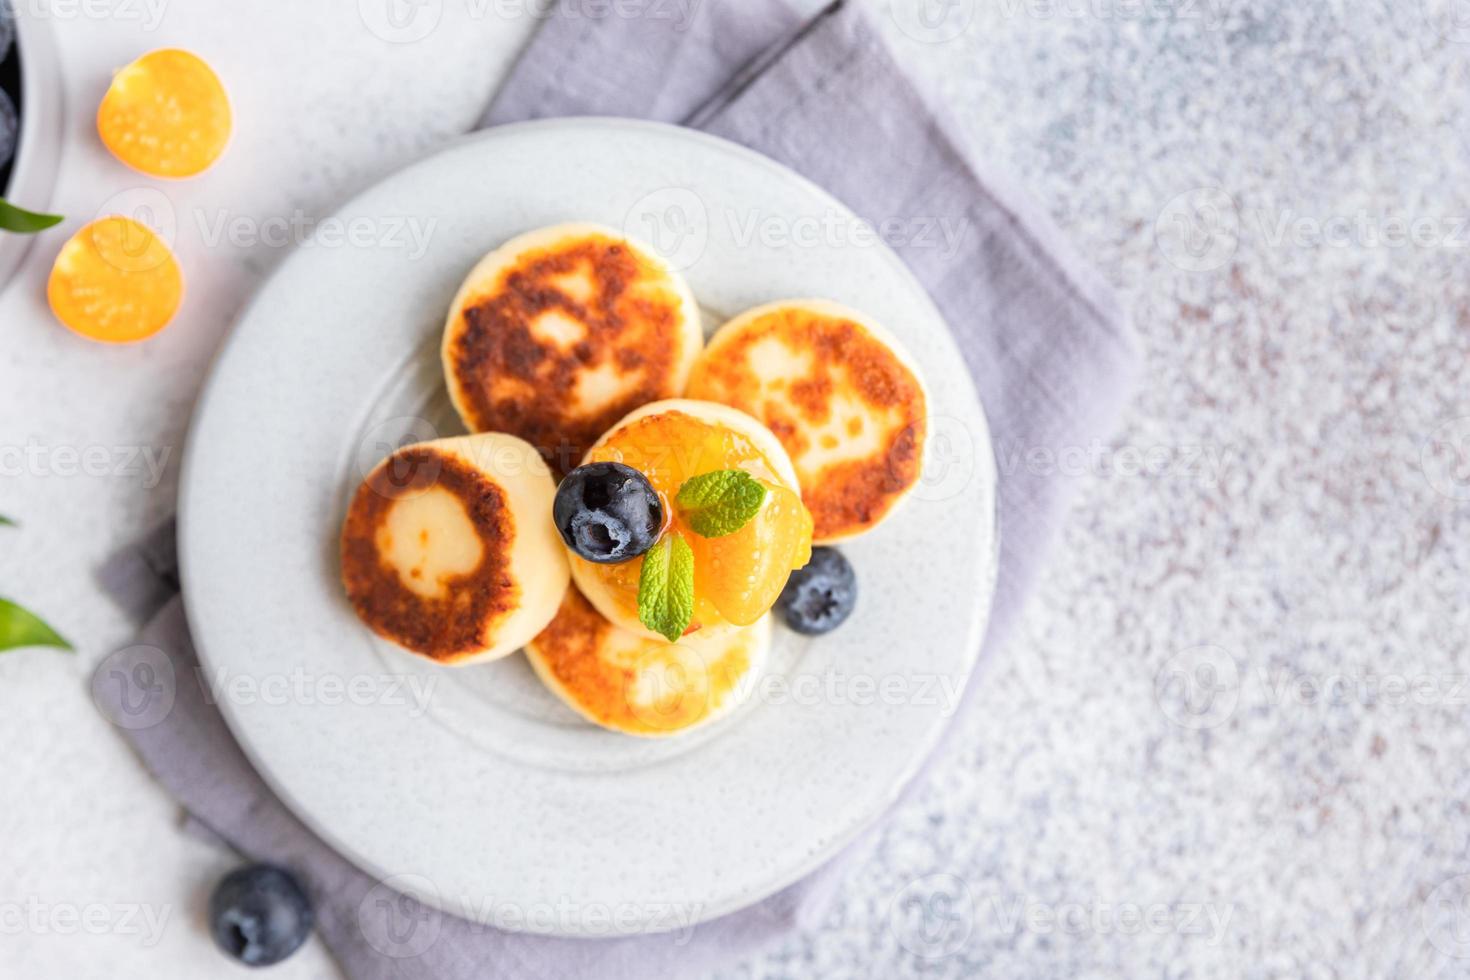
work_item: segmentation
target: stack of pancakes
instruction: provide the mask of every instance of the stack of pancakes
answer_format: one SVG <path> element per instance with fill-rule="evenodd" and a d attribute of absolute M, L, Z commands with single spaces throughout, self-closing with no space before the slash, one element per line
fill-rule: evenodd
<path fill-rule="evenodd" d="M 725 323 L 705 346 L 698 307 L 686 282 L 656 251 L 609 228 L 577 223 L 520 235 L 489 254 L 471 271 L 450 307 L 441 348 L 445 378 L 453 404 L 472 435 L 421 443 L 394 452 L 366 478 L 350 505 L 341 540 L 343 584 L 358 616 L 379 635 L 438 664 L 461 665 L 500 658 L 523 648 L 548 688 L 591 722 L 629 734 L 659 736 L 685 731 L 727 713 L 761 669 L 770 643 L 769 615 L 752 626 L 691 634 L 672 644 L 609 622 L 570 582 L 568 557 L 550 516 L 557 478 L 578 465 L 586 451 L 629 414 L 660 399 L 687 398 L 740 410 L 707 408 L 769 441 L 796 476 L 820 545 L 850 538 L 874 528 L 918 482 L 927 432 L 927 397 L 915 366 L 883 328 L 854 311 L 823 300 L 789 300 L 757 307 Z"/>

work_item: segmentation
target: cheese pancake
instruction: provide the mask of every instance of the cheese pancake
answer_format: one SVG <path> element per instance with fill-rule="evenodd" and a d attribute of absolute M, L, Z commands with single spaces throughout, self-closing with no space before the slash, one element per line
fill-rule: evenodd
<path fill-rule="evenodd" d="M 449 393 L 460 416 L 471 431 L 505 431 L 534 444 L 558 472 L 568 472 L 600 434 L 628 412 L 645 403 L 681 394 L 704 341 L 698 308 L 683 278 L 650 248 L 600 225 L 578 224 L 551 227 L 519 236 L 487 255 L 468 276 L 449 310 L 441 354 Z"/>
<path fill-rule="evenodd" d="M 631 735 L 661 737 L 681 733 L 725 715 L 739 703 L 741 682 L 758 677 L 764 665 L 770 642 L 770 619 L 767 615 L 753 625 L 718 635 L 690 635 L 673 644 L 641 637 L 612 625 L 574 588 L 569 590 L 554 621 L 525 647 L 532 666 L 549 689 L 583 717 L 603 727 Z"/>
<path fill-rule="evenodd" d="M 341 538 L 342 578 L 348 597 L 360 619 L 378 635 L 438 663 L 457 665 L 495 659 L 520 648 L 552 619 L 569 584 L 569 571 L 564 548 L 552 524 L 551 507 L 556 486 L 544 461 L 530 444 L 505 434 L 482 434 L 419 443 L 399 449 L 376 467 L 360 485 L 350 505 Z"/>
<path fill-rule="evenodd" d="M 810 554 L 811 519 L 801 502 L 795 472 L 779 440 L 755 419 L 729 406 L 686 399 L 671 399 L 642 406 L 611 427 L 588 452 L 583 462 L 621 462 L 644 474 L 665 505 L 666 531 L 680 530 L 694 555 L 695 591 L 691 630 L 721 631 L 752 623 L 771 607 L 793 568 L 804 565 Z M 769 486 L 761 511 L 736 533 L 707 539 L 687 529 L 672 502 L 683 482 L 697 475 L 737 468 Z M 621 629 L 651 639 L 661 638 L 641 623 L 638 606 L 643 558 L 615 564 L 593 563 L 571 553 L 571 577 L 586 598 L 606 618 Z"/>
<path fill-rule="evenodd" d="M 716 332 L 691 374 L 687 397 L 731 405 L 759 419 L 779 438 L 795 466 L 804 502 L 814 518 L 814 541 L 820 545 L 853 537 L 874 528 L 916 484 L 920 476 L 927 431 L 927 396 L 915 364 L 884 329 L 855 311 L 824 300 L 806 299 L 779 302 L 752 309 L 729 321 Z"/>

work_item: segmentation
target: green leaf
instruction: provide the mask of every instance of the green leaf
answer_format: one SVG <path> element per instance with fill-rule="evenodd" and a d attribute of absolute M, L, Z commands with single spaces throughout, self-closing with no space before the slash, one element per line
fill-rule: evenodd
<path fill-rule="evenodd" d="M 54 226 L 64 220 L 63 216 L 32 212 L 16 206 L 0 198 L 0 230 L 24 234 L 33 234 Z"/>
<path fill-rule="evenodd" d="M 4 515 L 0 515 L 0 526 L 6 526 L 13 527 L 17 526 L 15 522 Z"/>
<path fill-rule="evenodd" d="M 765 486 L 745 471 L 730 469 L 702 474 L 685 481 L 677 493 L 675 500 L 690 528 L 703 537 L 710 538 L 725 536 L 739 530 L 759 512 L 768 492 Z"/>
<path fill-rule="evenodd" d="M 638 599 L 639 618 L 644 626 L 673 642 L 683 635 L 692 619 L 694 600 L 694 562 L 692 549 L 679 532 L 671 530 L 644 555 L 639 584 Z"/>
<path fill-rule="evenodd" d="M 71 645 L 43 621 L 25 609 L 8 600 L 0 598 L 0 652 L 18 648 L 37 646 L 48 646 L 71 650 Z"/>

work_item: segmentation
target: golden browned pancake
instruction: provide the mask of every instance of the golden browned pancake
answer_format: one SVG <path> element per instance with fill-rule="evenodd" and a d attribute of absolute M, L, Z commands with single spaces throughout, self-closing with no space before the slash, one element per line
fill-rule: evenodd
<path fill-rule="evenodd" d="M 483 434 L 421 443 L 400 449 L 377 466 L 360 485 L 350 505 L 341 538 L 342 576 L 347 595 L 360 619 L 380 636 L 435 662 L 455 665 L 494 659 L 518 649 L 552 619 L 568 586 L 570 576 L 563 546 L 552 525 L 551 508 L 555 485 L 544 462 L 532 446 L 508 434 Z"/>
<path fill-rule="evenodd" d="M 470 431 L 506 431 L 534 444 L 559 472 L 570 470 L 601 433 L 629 411 L 644 403 L 681 394 L 704 341 L 697 306 L 681 276 L 651 249 L 602 226 L 581 224 L 550 227 L 517 237 L 485 257 L 468 276 L 450 309 L 441 350 L 449 395 Z"/>
<path fill-rule="evenodd" d="M 691 374 L 687 397 L 731 405 L 759 419 L 780 439 L 796 469 L 804 502 L 814 518 L 814 542 L 829 543 L 861 534 L 877 525 L 919 481 L 927 432 L 927 397 L 916 367 L 885 330 L 857 312 L 827 301 L 807 299 L 778 302 L 753 309 L 729 321 L 716 332 Z"/>
<path fill-rule="evenodd" d="M 674 735 L 709 722 L 729 712 L 739 701 L 739 687 L 745 679 L 758 677 L 768 651 L 770 634 L 769 616 L 748 627 L 716 636 L 688 636 L 673 644 L 641 637 L 612 625 L 574 587 L 568 591 L 555 620 L 525 647 L 531 664 L 548 688 L 578 713 L 598 725 L 627 734 L 654 737 Z"/>

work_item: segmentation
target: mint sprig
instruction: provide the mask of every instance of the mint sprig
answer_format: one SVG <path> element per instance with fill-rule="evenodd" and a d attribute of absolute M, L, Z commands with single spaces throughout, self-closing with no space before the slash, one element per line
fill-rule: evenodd
<path fill-rule="evenodd" d="M 0 652 L 26 647 L 39 646 L 57 647 L 66 650 L 73 650 L 72 646 L 46 623 L 27 610 L 6 599 L 0 598 Z"/>
<path fill-rule="evenodd" d="M 670 530 L 644 556 L 639 580 L 638 609 L 640 622 L 648 629 L 663 636 L 672 643 L 681 637 L 692 620 L 694 600 L 694 561 L 692 549 L 679 532 Z"/>
<path fill-rule="evenodd" d="M 51 227 L 64 220 L 63 216 L 32 212 L 16 206 L 0 197 L 0 230 L 23 234 L 33 234 Z"/>
<path fill-rule="evenodd" d="M 738 531 L 758 513 L 768 493 L 766 486 L 743 470 L 729 469 L 702 474 L 685 481 L 678 490 L 675 501 L 689 527 L 702 537 L 711 538 L 724 536 Z"/>
<path fill-rule="evenodd" d="M 31 646 L 50 646 L 70 651 L 74 648 L 45 622 L 24 608 L 8 600 L 0 598 L 0 652 Z M 18 526 L 10 518 L 0 515 L 0 526 L 9 527 Z"/>

